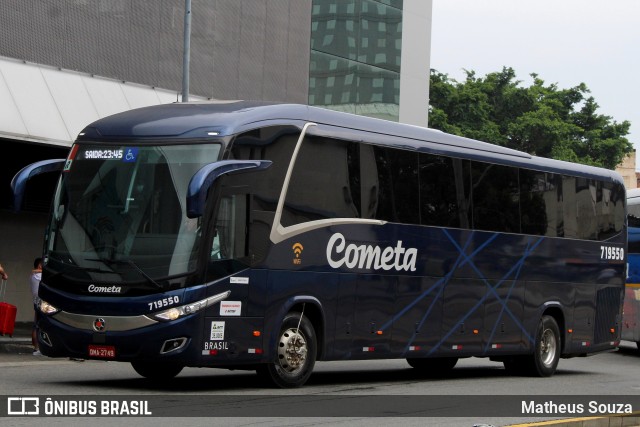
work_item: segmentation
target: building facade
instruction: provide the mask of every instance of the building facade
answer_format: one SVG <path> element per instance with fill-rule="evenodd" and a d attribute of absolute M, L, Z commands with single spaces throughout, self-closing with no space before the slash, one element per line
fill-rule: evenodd
<path fill-rule="evenodd" d="M 10 277 L 7 299 L 18 306 L 18 321 L 27 321 L 33 318 L 27 281 L 33 259 L 42 252 L 42 239 L 55 179 L 43 175 L 28 185 L 24 213 L 13 213 L 9 180 L 24 166 L 38 160 L 65 157 L 77 133 L 89 123 L 107 115 L 147 105 L 179 101 L 182 87 L 185 0 L 3 0 L 0 4 L 0 141 L 5 151 L 13 153 L 0 173 L 0 231 L 3 237 L 0 246 L 0 262 L 8 269 Z M 191 0 L 190 77 L 190 100 L 223 99 L 248 99 L 309 104 L 418 125 L 427 126 L 431 12 L 431 0 Z"/>

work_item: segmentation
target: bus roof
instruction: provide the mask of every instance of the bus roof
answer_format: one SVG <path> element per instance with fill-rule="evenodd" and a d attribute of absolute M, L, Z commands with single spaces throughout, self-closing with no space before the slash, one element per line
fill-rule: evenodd
<path fill-rule="evenodd" d="M 437 130 L 300 104 L 272 103 L 253 101 L 207 101 L 203 102 L 172 103 L 134 109 L 100 119 L 88 125 L 78 136 L 78 141 L 112 142 L 135 141 L 140 144 L 157 143 L 161 140 L 198 139 L 228 136 L 265 126 L 290 125 L 301 127 L 308 122 L 316 123 L 318 127 L 311 130 L 310 134 L 333 136 L 342 140 L 351 137 L 376 144 L 400 147 L 411 150 L 498 163 L 557 173 L 622 182 L 621 176 L 614 171 L 573 163 L 533 156 L 527 153 L 488 143 L 445 133 Z"/>

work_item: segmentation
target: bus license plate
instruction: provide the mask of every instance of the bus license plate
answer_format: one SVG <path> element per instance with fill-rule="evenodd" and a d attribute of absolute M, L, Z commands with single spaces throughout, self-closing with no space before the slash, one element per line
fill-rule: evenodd
<path fill-rule="evenodd" d="M 115 346 L 107 346 L 89 345 L 88 347 L 89 357 L 106 358 L 115 358 Z"/>

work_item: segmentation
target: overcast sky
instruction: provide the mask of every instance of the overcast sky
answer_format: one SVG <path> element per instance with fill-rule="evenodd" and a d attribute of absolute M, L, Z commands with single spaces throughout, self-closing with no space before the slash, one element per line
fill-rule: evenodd
<path fill-rule="evenodd" d="M 463 69 L 475 71 L 478 77 L 500 70 L 505 66 L 513 68 L 518 79 L 528 86 L 531 82 L 530 73 L 536 73 L 548 84 L 555 83 L 562 89 L 585 83 L 599 106 L 598 113 L 610 116 L 617 122 L 628 120 L 631 124 L 629 139 L 640 153 L 640 0 L 433 0 L 431 67 L 459 81 L 465 80 Z"/>

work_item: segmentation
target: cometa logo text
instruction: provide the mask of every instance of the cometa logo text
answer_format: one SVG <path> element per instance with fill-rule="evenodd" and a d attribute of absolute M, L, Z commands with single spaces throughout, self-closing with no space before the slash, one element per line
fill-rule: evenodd
<path fill-rule="evenodd" d="M 92 284 L 87 288 L 88 292 L 93 293 L 121 293 L 121 287 L 117 286 L 97 286 Z"/>
<path fill-rule="evenodd" d="M 340 233 L 334 233 L 328 241 L 326 253 L 328 262 L 331 267 L 336 269 L 344 266 L 351 269 L 354 268 L 372 270 L 389 270 L 394 269 L 397 271 L 416 271 L 417 248 L 404 248 L 401 241 L 397 242 L 396 246 L 390 246 L 383 248 L 378 246 L 366 245 L 347 244 L 344 236 Z"/>

